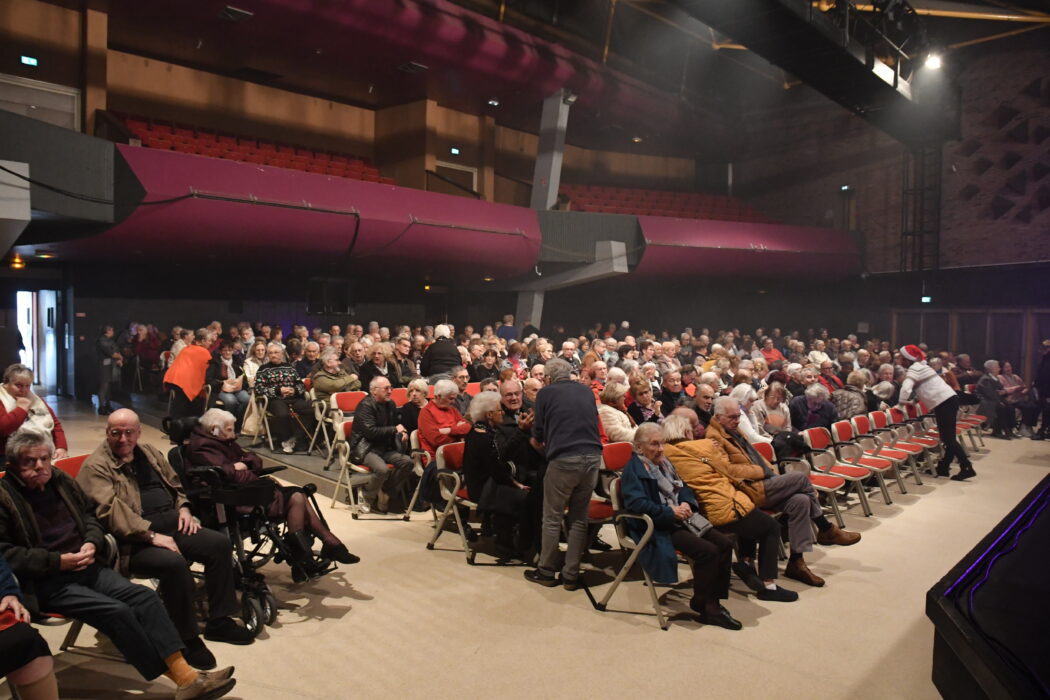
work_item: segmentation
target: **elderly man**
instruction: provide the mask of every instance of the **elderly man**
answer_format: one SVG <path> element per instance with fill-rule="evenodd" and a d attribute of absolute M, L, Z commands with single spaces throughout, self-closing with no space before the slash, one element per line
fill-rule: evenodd
<path fill-rule="evenodd" d="M 829 400 L 830 394 L 824 386 L 818 383 L 813 383 L 808 386 L 802 395 L 793 397 L 789 404 L 792 425 L 796 431 L 803 431 L 810 428 L 821 427 L 830 430 L 832 424 L 838 420 L 838 413 L 833 403 Z"/>
<path fill-rule="evenodd" d="M 844 380 L 837 376 L 835 366 L 829 359 L 820 363 L 820 373 L 817 381 L 828 391 L 829 395 L 835 391 L 844 389 Z"/>
<path fill-rule="evenodd" d="M 451 336 L 451 328 L 445 324 L 440 324 L 434 328 L 435 340 L 424 352 L 420 362 L 420 374 L 428 378 L 428 382 L 432 385 L 441 379 L 449 378 L 453 369 L 464 365 L 456 345 Z"/>
<path fill-rule="evenodd" d="M 348 374 L 350 374 L 360 378 L 361 368 L 366 363 L 366 351 L 364 345 L 358 341 L 354 341 L 349 345 L 342 363 Z"/>
<path fill-rule="evenodd" d="M 96 553 L 105 548 L 104 533 L 89 498 L 70 477 L 50 465 L 54 447 L 48 434 L 25 426 L 9 438 L 6 449 L 6 475 L 0 482 L 0 551 L 21 584 L 25 605 L 35 617 L 45 610 L 86 622 L 108 636 L 124 657 L 147 681 L 165 674 L 177 684 L 176 700 L 222 697 L 233 688 L 232 666 L 212 673 L 193 671 L 183 654 L 184 645 L 157 595 L 147 587 L 131 583 L 117 572 L 96 561 Z"/>
<path fill-rule="evenodd" d="M 304 451 L 316 425 L 316 421 L 312 403 L 307 396 L 305 387 L 297 369 L 287 362 L 284 349 L 275 343 L 267 347 L 267 362 L 260 367 L 256 374 L 254 388 L 256 395 L 268 397 L 267 412 L 271 415 L 269 424 L 272 437 L 279 442 L 284 453 L 291 454 L 298 448 Z M 298 422 L 302 429 L 301 434 L 297 437 L 293 420 Z M 293 410 L 296 415 L 294 420 L 291 414 Z"/>
<path fill-rule="evenodd" d="M 470 378 L 469 372 L 466 367 L 454 368 L 451 374 L 451 380 L 456 386 L 458 390 L 458 394 L 455 399 L 455 405 L 460 414 L 466 416 L 472 397 L 466 391 Z"/>
<path fill-rule="evenodd" d="M 676 406 L 679 400 L 685 396 L 682 386 L 681 373 L 677 370 L 672 370 L 665 373 L 662 378 L 660 395 L 656 397 L 661 403 L 661 412 L 664 417 L 668 416 Z"/>
<path fill-rule="evenodd" d="M 789 472 L 782 475 L 775 474 L 768 464 L 737 430 L 741 415 L 739 402 L 729 397 L 719 397 L 714 403 L 714 420 L 707 426 L 705 437 L 715 442 L 725 453 L 727 462 L 712 465 L 733 481 L 761 508 L 783 511 L 788 517 L 788 529 L 791 553 L 784 575 L 812 586 L 823 586 L 825 581 L 810 570 L 804 559 L 804 553 L 812 550 L 813 542 L 812 523 L 818 530 L 816 541 L 820 544 L 849 546 L 861 540 L 860 534 L 843 530 L 832 524 L 824 516 L 816 494 L 805 472 Z"/>
<path fill-rule="evenodd" d="M 515 465 L 517 481 L 529 487 L 526 510 L 527 516 L 519 528 L 516 549 L 520 552 L 530 552 L 539 540 L 539 526 L 542 515 L 543 491 L 541 487 L 546 466 L 543 455 L 535 449 L 530 440 L 534 419 L 534 413 L 531 402 L 526 403 L 523 390 L 523 383 L 517 379 L 508 379 L 500 384 L 501 405 L 503 409 L 503 420 L 498 429 L 503 439 L 502 453 L 505 459 Z"/>
<path fill-rule="evenodd" d="M 523 391 L 526 402 L 527 400 L 530 406 L 534 404 L 539 391 L 543 388 L 543 381 L 534 377 L 529 377 L 523 384 Z"/>
<path fill-rule="evenodd" d="M 698 419 L 703 426 L 708 425 L 712 419 L 713 404 L 717 395 L 717 393 L 709 383 L 698 383 L 694 398 L 695 413 Z"/>
<path fill-rule="evenodd" d="M 120 549 L 120 568 L 140 577 L 159 579 L 158 591 L 187 649 L 186 656 L 192 665 L 202 668 L 214 668 L 215 660 L 199 637 L 195 603 L 196 585 L 189 569 L 189 562 L 203 562 L 209 603 L 205 639 L 234 644 L 251 644 L 255 637 L 231 618 L 241 612 L 235 591 L 231 542 L 226 535 L 200 526 L 193 516 L 179 478 L 160 451 L 150 445 L 139 445 L 141 426 L 138 416 L 131 409 L 119 409 L 108 417 L 105 440 L 85 461 L 77 477 L 78 484 L 97 505 L 96 515 L 105 527 L 116 536 Z"/>
<path fill-rule="evenodd" d="M 578 374 L 581 367 L 581 362 L 576 352 L 576 343 L 570 340 L 567 340 L 562 343 L 561 353 L 558 359 L 562 359 L 570 365 L 572 371 Z"/>
<path fill-rule="evenodd" d="M 532 366 L 529 371 L 529 377 L 536 379 L 542 383 L 545 376 L 545 366 L 542 362 L 538 362 Z"/>
<path fill-rule="evenodd" d="M 401 451 L 401 444 L 408 439 L 407 431 L 397 420 L 397 409 L 391 398 L 392 389 L 390 380 L 380 374 L 370 381 L 369 396 L 362 400 L 355 413 L 349 442 L 351 462 L 369 467 L 372 475 L 365 487 L 365 501 L 360 508 L 362 512 L 386 513 L 389 499 L 412 472 L 414 465 L 412 458 Z"/>
<path fill-rule="evenodd" d="M 400 376 L 403 386 L 407 386 L 413 377 L 417 375 L 415 363 L 411 358 L 412 344 L 408 336 L 399 336 L 394 343 L 393 348 L 394 361 L 397 368 L 397 375 Z"/>
<path fill-rule="evenodd" d="M 602 453 L 598 415 L 593 395 L 589 388 L 571 380 L 572 366 L 559 357 L 546 365 L 549 384 L 539 392 L 534 409 L 533 446 L 544 453 L 548 463 L 544 484 L 542 543 L 538 567 L 524 572 L 526 580 L 549 587 L 560 583 L 556 576 L 561 526 L 568 506 L 568 546 L 561 572 L 561 583 L 570 591 L 578 587 L 579 566 L 587 544 L 589 503 L 596 484 Z"/>

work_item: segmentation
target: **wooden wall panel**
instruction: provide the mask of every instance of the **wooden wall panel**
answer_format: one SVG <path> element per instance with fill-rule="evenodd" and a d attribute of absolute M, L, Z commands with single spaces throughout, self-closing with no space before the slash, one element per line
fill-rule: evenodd
<path fill-rule="evenodd" d="M 81 87 L 80 53 L 82 25 L 82 16 L 79 12 L 35 0 L 0 0 L 0 64 L 4 73 L 77 88 Z M 21 64 L 20 55 L 29 55 L 38 59 L 40 65 L 32 67 Z"/>

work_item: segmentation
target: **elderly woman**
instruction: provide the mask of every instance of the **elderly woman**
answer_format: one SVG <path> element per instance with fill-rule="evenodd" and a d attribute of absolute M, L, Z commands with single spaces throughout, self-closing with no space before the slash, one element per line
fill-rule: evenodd
<path fill-rule="evenodd" d="M 224 408 L 236 416 L 239 428 L 247 407 L 251 401 L 244 376 L 244 366 L 239 354 L 236 353 L 239 344 L 229 341 L 223 341 L 217 355 L 211 360 L 206 373 L 206 381 L 212 388 L 212 397 L 222 402 Z"/>
<path fill-rule="evenodd" d="M 466 434 L 463 461 L 463 470 L 469 498 L 478 504 L 479 512 L 492 514 L 492 525 L 497 551 L 503 557 L 520 557 L 522 548 L 517 546 L 522 538 L 516 536 L 517 529 L 531 527 L 524 522 L 529 510 L 526 503 L 529 487 L 518 481 L 515 465 L 508 461 L 507 440 L 500 428 L 503 418 L 503 411 L 499 394 L 483 391 L 473 398 L 468 411 L 473 424 L 471 430 Z"/>
<path fill-rule="evenodd" d="M 19 697 L 29 700 L 58 700 L 57 683 L 53 669 L 53 660 L 47 643 L 30 624 L 30 612 L 21 604 L 22 595 L 18 583 L 5 559 L 0 555 L 0 677 L 6 677 L 11 687 L 17 689 Z"/>
<path fill-rule="evenodd" d="M 607 383 L 600 393 L 601 403 L 598 407 L 598 415 L 606 434 L 611 442 L 633 442 L 637 424 L 629 414 L 625 405 L 625 400 L 627 389 L 622 384 L 614 383 Z"/>
<path fill-rule="evenodd" d="M 773 382 L 767 387 L 761 400 L 754 401 L 749 410 L 749 417 L 753 428 L 763 436 L 771 438 L 778 433 L 791 428 L 790 412 L 786 403 L 787 392 L 783 384 L 778 382 Z"/>
<path fill-rule="evenodd" d="M 420 412 L 429 404 L 428 397 L 429 386 L 425 378 L 417 377 L 409 382 L 407 389 L 407 402 L 399 408 L 400 421 L 409 435 L 418 429 Z"/>
<path fill-rule="evenodd" d="M 419 413 L 419 438 L 421 447 L 428 452 L 431 458 L 435 458 L 437 448 L 442 445 L 457 441 L 467 434 L 471 429 L 471 424 L 465 420 L 455 405 L 459 390 L 456 384 L 450 380 L 444 379 L 438 381 L 434 386 L 434 398 Z M 498 384 L 496 390 L 498 397 Z"/>
<path fill-rule="evenodd" d="M 256 339 L 248 350 L 243 366 L 245 378 L 249 389 L 253 388 L 256 374 L 259 368 L 267 362 L 267 351 L 266 353 L 267 342 L 263 339 Z"/>
<path fill-rule="evenodd" d="M 867 377 L 864 372 L 854 371 L 847 376 L 844 388 L 832 392 L 832 400 L 838 413 L 838 420 L 848 420 L 855 416 L 867 414 Z"/>
<path fill-rule="evenodd" d="M 729 395 L 737 401 L 740 407 L 740 421 L 737 429 L 750 443 L 765 442 L 772 442 L 771 438 L 764 435 L 754 427 L 748 414 L 757 397 L 757 393 L 750 384 L 742 383 L 735 385 Z"/>
<path fill-rule="evenodd" d="M 1007 405 L 1021 412 L 1022 420 L 1020 428 L 1023 436 L 1032 437 L 1035 433 L 1035 427 L 1038 422 L 1040 410 L 1039 404 L 1032 398 L 1032 393 L 1022 378 L 1013 371 L 1012 363 L 1004 360 L 999 378 L 1001 384 L 1010 392 L 1005 397 Z"/>
<path fill-rule="evenodd" d="M 658 423 L 663 420 L 660 401 L 654 400 L 652 387 L 650 383 L 643 379 L 636 379 L 631 385 L 630 393 L 633 400 L 627 410 L 636 425 L 648 422 Z"/>
<path fill-rule="evenodd" d="M 362 384 L 357 377 L 348 373 L 341 361 L 339 351 L 335 348 L 330 346 L 320 353 L 317 369 L 310 375 L 315 399 L 323 402 L 327 405 L 332 394 L 343 392 L 360 390 Z"/>
<path fill-rule="evenodd" d="M 216 466 L 221 468 L 232 482 L 242 484 L 269 477 L 261 477 L 258 472 L 262 469 L 262 460 L 257 455 L 243 450 L 236 441 L 235 418 L 232 413 L 219 409 L 210 409 L 204 413 L 190 437 L 186 454 L 189 463 L 196 466 Z M 332 533 L 314 510 L 310 501 L 300 488 L 279 486 L 274 490 L 274 498 L 268 509 L 268 515 L 285 520 L 288 530 L 286 537 L 292 550 L 300 554 L 310 556 L 310 542 L 307 532 L 312 533 L 322 541 L 321 557 L 347 564 L 357 563 L 360 558 L 348 551 L 344 544 Z M 314 562 L 315 571 L 325 567 L 319 562 Z"/>
<path fill-rule="evenodd" d="M 818 367 L 825 362 L 831 362 L 831 359 L 825 351 L 826 345 L 824 341 L 820 339 L 813 340 L 812 349 L 808 354 L 808 361 Z"/>
<path fill-rule="evenodd" d="M 44 401 L 31 390 L 34 378 L 33 371 L 25 365 L 16 363 L 7 367 L 3 376 L 3 383 L 0 388 L 0 455 L 8 437 L 23 425 L 32 426 L 47 432 L 51 437 L 56 447 L 54 458 L 61 459 L 68 456 L 66 438 L 61 424 L 54 412 Z"/>
<path fill-rule="evenodd" d="M 677 583 L 677 552 L 681 552 L 692 562 L 693 590 L 690 608 L 698 613 L 703 624 L 720 626 L 732 630 L 740 630 L 742 626 L 719 601 L 728 597 L 728 585 L 732 552 L 732 542 L 700 514 L 700 508 L 691 489 L 686 486 L 664 454 L 664 442 L 660 425 L 644 422 L 635 432 L 635 453 L 624 469 L 620 482 L 624 508 L 629 513 L 650 516 L 655 528 L 653 537 L 640 554 L 639 561 L 656 582 Z M 640 520 L 627 519 L 626 524 L 627 532 L 636 542 L 641 538 L 645 526 Z"/>
<path fill-rule="evenodd" d="M 780 527 L 774 519 L 758 508 L 747 494 L 737 486 L 737 482 L 722 473 L 728 469 L 728 457 L 722 448 L 712 440 L 694 439 L 696 433 L 689 419 L 681 415 L 671 415 L 663 423 L 663 434 L 666 441 L 665 454 L 683 480 L 692 490 L 708 519 L 719 531 L 738 536 L 740 561 L 732 567 L 737 574 L 762 600 L 785 602 L 798 600 L 795 592 L 777 586 Z M 759 551 L 759 571 L 755 572 L 754 561 L 756 543 Z"/>
<path fill-rule="evenodd" d="M 983 364 L 986 372 L 977 382 L 976 391 L 981 400 L 977 410 L 978 414 L 989 417 L 989 422 L 992 429 L 992 437 L 1003 439 L 1012 439 L 1015 415 L 1013 407 L 1006 403 L 1006 398 L 1024 386 L 1017 386 L 1010 388 L 1004 387 L 999 378 L 1001 371 L 999 362 L 991 358 Z"/>
<path fill-rule="evenodd" d="M 518 379 L 524 379 L 527 375 L 527 368 L 523 359 L 523 355 L 526 349 L 524 345 L 518 342 L 511 342 L 508 346 L 508 354 L 501 364 L 501 370 L 508 369 L 513 369 Z"/>

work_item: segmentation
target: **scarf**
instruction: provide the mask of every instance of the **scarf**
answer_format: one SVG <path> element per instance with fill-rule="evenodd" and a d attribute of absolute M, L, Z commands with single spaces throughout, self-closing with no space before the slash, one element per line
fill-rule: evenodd
<path fill-rule="evenodd" d="M 44 431 L 50 434 L 54 428 L 54 421 L 48 408 L 42 400 L 30 390 L 28 397 L 32 403 L 27 411 L 28 417 L 23 425 L 28 425 Z M 5 385 L 0 384 L 0 400 L 8 414 L 16 408 L 16 398 L 7 391 Z"/>
<path fill-rule="evenodd" d="M 642 455 L 638 455 L 648 472 L 654 477 L 662 504 L 672 509 L 677 507 L 679 503 L 678 494 L 684 485 L 670 461 L 664 458 L 658 463 L 653 462 Z M 708 520 L 698 513 L 695 512 L 681 524 L 696 535 L 701 536 L 712 526 Z"/>

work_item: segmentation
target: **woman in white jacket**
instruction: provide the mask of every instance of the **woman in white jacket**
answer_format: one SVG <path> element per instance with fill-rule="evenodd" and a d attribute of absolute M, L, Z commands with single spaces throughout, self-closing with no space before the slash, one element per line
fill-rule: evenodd
<path fill-rule="evenodd" d="M 634 421 L 627 412 L 625 404 L 625 397 L 627 389 L 623 384 L 608 382 L 600 394 L 601 403 L 598 408 L 598 414 L 605 432 L 611 442 L 633 442 L 634 437 L 637 427 Z"/>
<path fill-rule="evenodd" d="M 757 394 L 750 384 L 742 384 L 735 386 L 730 392 L 729 396 L 737 401 L 740 407 L 740 419 L 737 429 L 749 443 L 771 443 L 773 439 L 761 434 L 752 424 L 748 414 L 753 402 L 757 399 Z"/>

